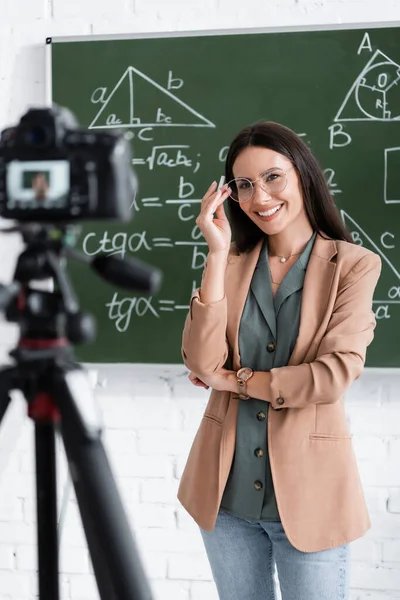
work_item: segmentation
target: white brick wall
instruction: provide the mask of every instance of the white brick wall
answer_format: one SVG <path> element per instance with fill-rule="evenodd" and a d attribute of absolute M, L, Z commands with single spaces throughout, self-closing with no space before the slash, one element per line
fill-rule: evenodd
<path fill-rule="evenodd" d="M 217 596 L 197 528 L 176 500 L 176 490 L 188 450 L 206 402 L 207 393 L 189 386 L 182 368 L 101 367 L 99 371 L 104 384 L 96 390 L 106 425 L 105 442 L 113 468 L 157 600 L 216 600 Z M 31 104 L 44 104 L 44 37 L 49 36 L 228 28 L 391 21 L 400 21 L 400 0 L 268 0 L 205 0 L 201 2 L 192 0 L 85 0 L 0 0 L 0 128 L 13 123 Z M 346 403 L 373 526 L 366 536 L 352 545 L 351 600 L 400 600 L 400 372 L 366 371 L 347 396 Z M 0 600 L 32 600 L 36 593 L 35 538 L 35 512 L 32 425 L 26 419 L 1 477 L 0 498 Z M 63 532 L 61 589 L 64 600 L 88 600 L 97 598 L 90 562 L 75 501 L 71 497 Z M 2 281 L 11 277 L 20 240 L 2 237 L 0 241 L 0 260 L 2 267 Z M 0 471 L 14 434 L 6 436 L 6 429 L 13 432 L 20 419 L 19 405 L 17 400 L 0 433 Z M 15 341 L 16 332 L 13 326 L 2 324 L 0 359 Z M 66 481 L 65 465 L 61 464 L 61 485 Z"/>

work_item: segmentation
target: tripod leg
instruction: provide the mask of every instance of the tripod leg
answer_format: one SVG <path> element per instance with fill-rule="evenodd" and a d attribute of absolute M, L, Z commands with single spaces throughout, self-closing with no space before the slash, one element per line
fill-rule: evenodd
<path fill-rule="evenodd" d="M 10 403 L 11 399 L 9 392 L 18 386 L 14 385 L 14 380 L 16 372 L 15 367 L 5 367 L 0 370 L 0 424 L 4 416 Z"/>
<path fill-rule="evenodd" d="M 82 510 L 81 516 L 84 521 L 90 512 L 90 519 L 85 528 L 92 533 L 88 538 L 89 549 L 92 555 L 93 542 L 96 542 L 98 557 L 101 553 L 101 563 L 107 565 L 110 580 L 117 600 L 151 600 L 152 596 L 129 525 L 122 503 L 119 496 L 101 440 L 101 432 L 93 410 L 93 394 L 86 376 L 82 369 L 78 367 L 66 373 L 60 369 L 55 377 L 53 393 L 61 414 L 61 433 L 69 463 L 79 506 Z M 101 600 L 110 600 L 105 595 Z M 96 578 L 99 586 L 99 580 L 95 571 Z"/>
<path fill-rule="evenodd" d="M 36 471 L 37 515 L 38 562 L 39 570 L 39 594 L 40 600 L 59 600 L 58 561 L 56 478 L 55 440 L 53 423 L 47 423 L 35 422 Z"/>
<path fill-rule="evenodd" d="M 113 600 L 117 600 L 106 562 L 103 555 L 100 550 L 100 542 L 96 537 L 96 533 L 92 518 L 90 507 L 85 501 L 84 493 L 83 495 L 78 485 L 75 490 L 78 501 L 79 508 L 93 566 L 101 599 Z M 58 537 L 58 543 L 60 548 L 62 529 L 64 519 L 62 514 L 66 513 L 67 508 L 66 503 L 59 518 L 59 525 L 58 530 L 60 533 Z M 72 483 L 72 479 L 68 479 L 67 486 L 67 490 L 64 489 L 64 496 Z M 65 503 L 65 496 L 63 500 Z"/>
<path fill-rule="evenodd" d="M 99 593 L 102 600 L 118 600 L 111 576 L 110 577 L 109 566 L 101 549 L 101 539 L 97 539 L 95 522 L 94 524 L 93 517 L 90 505 L 86 500 L 84 492 L 79 484 L 74 487 L 77 500 L 90 555 L 94 570 Z"/>
<path fill-rule="evenodd" d="M 16 371 L 15 367 L 8 366 L 0 369 L 0 423 L 1 427 L 0 432 L 0 476 L 2 475 L 8 460 L 9 456 L 17 441 L 26 413 L 26 406 L 21 405 L 19 401 L 15 403 L 11 404 L 10 391 L 18 387 L 15 383 L 15 379 Z"/>
<path fill-rule="evenodd" d="M 56 480 L 55 449 L 54 427 L 51 419 L 35 422 L 36 470 L 37 518 L 39 588 L 40 600 L 59 600 L 58 563 L 57 525 Z M 16 367 L 6 367 L 0 370 L 0 423 L 3 418 L 10 402 L 9 391 L 19 388 L 24 392 L 23 386 L 21 387 L 22 380 Z M 38 403 L 43 399 L 38 396 Z"/>

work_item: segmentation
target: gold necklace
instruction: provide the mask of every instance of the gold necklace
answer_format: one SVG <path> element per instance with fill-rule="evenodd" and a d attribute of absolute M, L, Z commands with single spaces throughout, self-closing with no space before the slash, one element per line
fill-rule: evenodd
<path fill-rule="evenodd" d="M 271 282 L 279 286 L 282 281 L 283 281 L 283 278 L 281 282 L 278 282 L 274 281 L 271 268 L 269 268 Z"/>
<path fill-rule="evenodd" d="M 287 261 L 290 257 L 300 255 L 302 252 L 295 253 L 291 254 L 286 257 L 271 253 L 269 250 L 268 253 L 270 256 L 274 256 L 280 258 L 280 262 L 283 263 L 287 262 Z"/>
<path fill-rule="evenodd" d="M 299 255 L 302 252 L 297 252 L 299 253 L 294 253 L 288 256 L 287 258 L 285 257 L 274 254 L 271 254 L 271 256 L 275 256 L 279 258 L 281 263 L 285 263 L 290 257 Z M 282 282 L 286 274 L 284 275 L 283 279 L 279 282 L 274 281 L 273 278 L 271 267 L 269 267 L 271 282 L 279 286 Z"/>

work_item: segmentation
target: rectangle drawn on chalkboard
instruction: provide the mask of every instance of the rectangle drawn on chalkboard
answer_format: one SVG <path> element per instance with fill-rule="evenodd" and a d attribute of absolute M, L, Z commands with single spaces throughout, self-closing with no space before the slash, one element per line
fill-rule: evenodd
<path fill-rule="evenodd" d="M 384 152 L 384 200 L 386 204 L 400 203 L 400 147 L 394 147 L 392 148 L 386 148 Z"/>

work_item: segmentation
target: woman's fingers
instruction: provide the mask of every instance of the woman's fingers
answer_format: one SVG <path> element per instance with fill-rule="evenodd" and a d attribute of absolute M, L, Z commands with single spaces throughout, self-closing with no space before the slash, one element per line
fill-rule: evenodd
<path fill-rule="evenodd" d="M 209 216 L 214 214 L 219 206 L 229 197 L 230 189 L 224 186 L 219 190 L 218 190 L 214 196 L 212 195 L 209 197 L 202 208 L 203 214 Z"/>
<path fill-rule="evenodd" d="M 200 212 L 197 218 L 197 224 L 199 225 L 203 222 L 207 222 L 211 221 L 215 212 L 217 207 L 223 202 L 227 196 L 222 187 L 221 189 L 214 193 L 208 196 L 207 193 L 203 198 Z"/>
<path fill-rule="evenodd" d="M 215 211 L 216 216 L 219 220 L 223 220 L 227 219 L 225 211 L 224 204 L 222 203 L 218 205 Z"/>
<path fill-rule="evenodd" d="M 192 373 L 190 373 L 188 377 L 192 384 L 198 387 L 202 387 L 206 389 L 209 389 L 209 386 L 207 385 L 196 376 Z"/>
<path fill-rule="evenodd" d="M 230 227 L 223 208 L 219 210 L 220 207 L 231 192 L 230 188 L 226 185 L 215 191 L 216 184 L 214 181 L 203 198 L 200 212 L 196 219 L 196 224 L 205 238 L 207 244 L 210 252 L 229 251 L 231 235 Z M 218 209 L 218 214 L 216 218 L 214 217 Z"/>
<path fill-rule="evenodd" d="M 217 183 L 214 181 L 209 187 L 202 199 L 202 207 L 207 204 L 211 201 L 213 200 L 213 198 L 217 196 L 225 190 L 227 186 L 225 185 L 218 189 L 217 188 Z"/>
<path fill-rule="evenodd" d="M 214 183 L 213 181 L 204 195 L 202 201 L 202 207 L 207 201 L 216 191 L 217 184 L 215 180 Z"/>
<path fill-rule="evenodd" d="M 199 382 L 195 384 L 196 386 L 201 387 L 207 390 L 209 389 L 209 386 L 205 384 L 205 383 L 200 380 L 197 381 Z"/>

